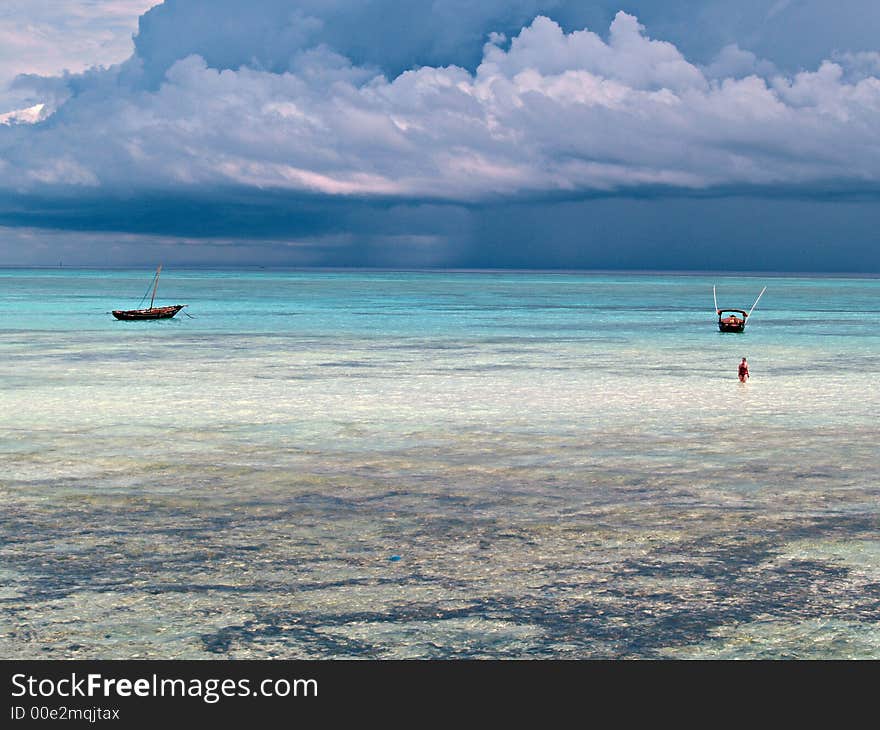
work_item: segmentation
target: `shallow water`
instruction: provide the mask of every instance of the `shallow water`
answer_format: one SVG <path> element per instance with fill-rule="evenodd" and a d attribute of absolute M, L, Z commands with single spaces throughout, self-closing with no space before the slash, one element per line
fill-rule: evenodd
<path fill-rule="evenodd" d="M 0 270 L 0 539 L 0 656 L 12 657 L 284 657 L 880 657 L 880 525 L 877 477 L 880 279 L 659 275 L 165 271 L 156 303 L 188 303 L 188 316 L 157 322 L 116 322 L 107 311 L 136 306 L 151 277 L 143 271 Z M 744 336 L 718 334 L 712 309 L 713 282 L 722 306 L 748 308 L 764 284 L 768 288 Z M 734 373 L 742 355 L 750 360 L 753 379 L 741 386 Z"/>

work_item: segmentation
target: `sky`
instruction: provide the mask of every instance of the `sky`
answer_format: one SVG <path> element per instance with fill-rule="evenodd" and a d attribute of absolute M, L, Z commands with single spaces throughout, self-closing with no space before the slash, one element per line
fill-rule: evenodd
<path fill-rule="evenodd" d="M 880 5 L 873 0 L 595 0 L 165 0 L 5 0 L 0 6 L 0 265 L 217 265 L 491 268 L 880 272 L 880 26 Z"/>

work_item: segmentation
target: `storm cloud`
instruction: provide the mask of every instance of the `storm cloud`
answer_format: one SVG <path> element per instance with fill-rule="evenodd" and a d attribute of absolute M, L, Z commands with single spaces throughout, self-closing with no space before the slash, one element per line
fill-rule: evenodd
<path fill-rule="evenodd" d="M 868 3 L 842 3 L 829 38 L 805 44 L 824 58 L 804 59 L 803 46 L 772 42 L 780 22 L 811 24 L 826 10 L 812 2 L 744 2 L 736 19 L 723 22 L 728 2 L 641 4 L 646 23 L 608 3 L 401 1 L 169 0 L 142 16 L 132 58 L 115 66 L 55 77 L 27 74 L 14 83 L 29 105 L 0 117 L 0 223 L 11 225 L 130 230 L 180 235 L 223 235 L 223 230 L 183 223 L 185 211 L 227 204 L 240 214 L 226 221 L 231 236 L 259 211 L 252 235 L 354 235 L 373 211 L 432 210 L 412 232 L 396 231 L 399 240 L 432 238 L 431 225 L 456 208 L 467 236 L 438 227 L 437 238 L 470 239 L 487 212 L 518 204 L 546 211 L 557 205 L 608 198 L 655 199 L 662 197 L 873 200 L 880 187 L 880 56 L 861 32 L 880 18 Z M 124 212 L 146 207 L 154 211 L 152 225 Z M 352 223 L 346 231 L 331 231 L 325 219 Z M 688 31 L 688 20 L 715 33 Z M 666 29 L 676 43 L 657 36 Z M 838 36 L 847 46 L 828 46 Z"/>

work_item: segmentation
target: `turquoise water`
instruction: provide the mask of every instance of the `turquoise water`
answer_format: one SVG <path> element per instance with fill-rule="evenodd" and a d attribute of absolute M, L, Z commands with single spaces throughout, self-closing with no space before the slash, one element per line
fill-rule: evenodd
<path fill-rule="evenodd" d="M 151 271 L 0 270 L 0 497 L 0 651 L 6 657 L 880 657 L 880 548 L 877 471 L 880 279 L 712 275 L 312 272 L 167 270 L 162 277 L 156 304 L 189 304 L 173 321 L 117 322 L 108 310 L 137 307 Z M 744 335 L 719 334 L 713 313 L 712 284 L 722 307 L 748 308 L 765 284 L 767 290 Z M 748 356 L 753 378 L 743 386 L 735 376 L 740 357 Z"/>

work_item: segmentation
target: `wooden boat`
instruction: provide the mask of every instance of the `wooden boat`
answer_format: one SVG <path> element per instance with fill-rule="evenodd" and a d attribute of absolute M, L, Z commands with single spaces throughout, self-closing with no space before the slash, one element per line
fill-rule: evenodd
<path fill-rule="evenodd" d="M 124 310 L 113 310 L 112 315 L 118 320 L 151 320 L 172 318 L 182 309 L 188 305 L 174 305 L 158 307 L 153 306 L 158 286 L 162 265 L 158 266 L 153 282 L 151 282 L 152 294 L 149 308 L 144 309 Z M 146 298 L 146 293 L 142 299 Z"/>
<path fill-rule="evenodd" d="M 136 310 L 115 310 L 111 312 L 116 319 L 123 320 L 139 320 L 162 319 L 174 317 L 185 305 L 172 305 L 174 306 L 156 307 L 152 307 L 148 309 Z"/>
<path fill-rule="evenodd" d="M 715 303 L 715 310 L 718 317 L 718 323 L 719 331 L 723 333 L 743 333 L 745 329 L 746 323 L 749 317 L 766 290 L 765 286 L 748 312 L 738 309 L 719 309 L 717 305 L 717 299 L 715 287 L 713 285 L 713 299 Z"/>

